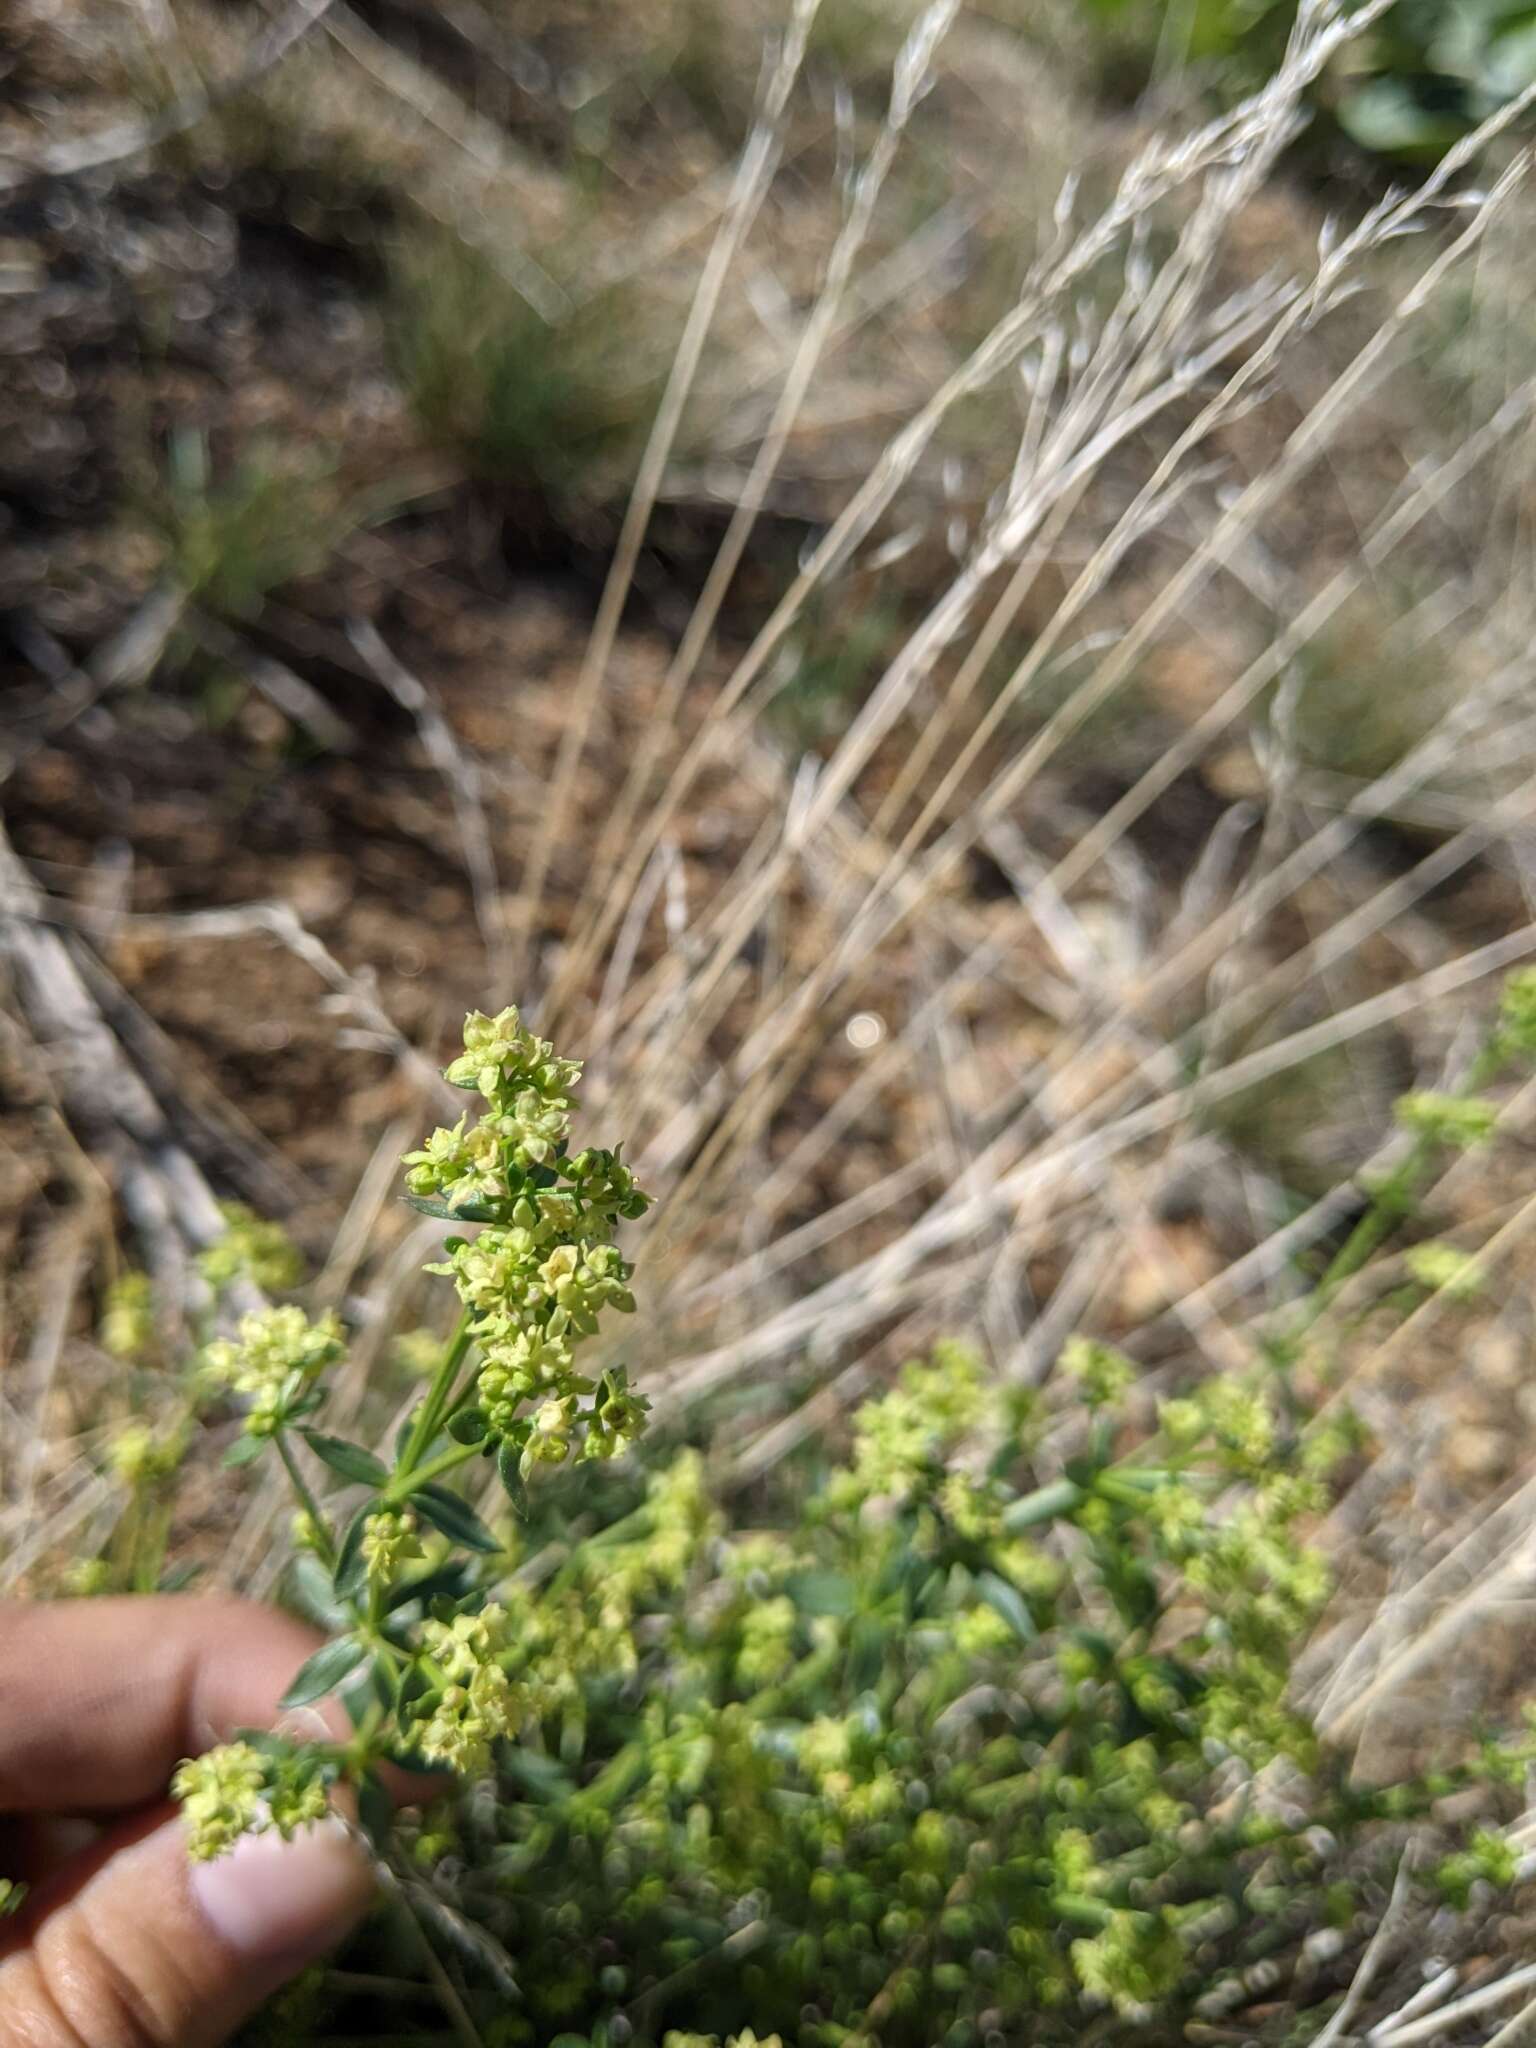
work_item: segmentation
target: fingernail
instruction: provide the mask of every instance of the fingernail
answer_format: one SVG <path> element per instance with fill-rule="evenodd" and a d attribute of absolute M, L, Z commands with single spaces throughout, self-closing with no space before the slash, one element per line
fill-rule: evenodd
<path fill-rule="evenodd" d="M 217 1934 L 235 1951 L 254 1957 L 319 1954 L 343 1935 L 365 1907 L 373 1884 L 368 1862 L 341 1822 L 332 1819 L 302 1830 L 286 1844 L 276 1832 L 244 1837 L 224 1858 L 190 1865 L 190 1889 L 198 1906 Z"/>

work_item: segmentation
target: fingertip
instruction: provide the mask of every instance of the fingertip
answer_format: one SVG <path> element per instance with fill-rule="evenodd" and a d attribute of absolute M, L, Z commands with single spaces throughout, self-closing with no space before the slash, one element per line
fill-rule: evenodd
<path fill-rule="evenodd" d="M 227 1856 L 188 1866 L 188 1889 L 195 1906 L 218 1940 L 239 1957 L 260 1961 L 291 1960 L 296 1965 L 324 1952 L 341 1940 L 366 1909 L 374 1886 L 371 1867 L 351 1831 L 334 1817 L 300 1831 L 287 1843 L 275 1831 L 242 1838 Z"/>
<path fill-rule="evenodd" d="M 192 1865 L 181 1818 L 172 1815 L 145 1831 L 143 1821 L 129 1822 L 103 1843 L 73 1884 L 47 1883 L 20 1916 L 26 1938 L 0 1955 L 0 2041 L 132 2043 L 138 2048 L 214 2048 L 295 1973 L 339 1944 L 366 1910 L 373 1886 L 369 1861 L 341 1821 L 327 1821 L 284 1844 L 277 1836 L 256 1837 L 216 1864 Z"/>

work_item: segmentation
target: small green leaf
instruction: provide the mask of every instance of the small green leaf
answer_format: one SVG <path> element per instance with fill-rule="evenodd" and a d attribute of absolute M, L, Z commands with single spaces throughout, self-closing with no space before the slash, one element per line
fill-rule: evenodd
<path fill-rule="evenodd" d="M 432 1681 L 417 1663 L 406 1667 L 399 1685 L 397 1695 L 397 1706 L 401 1712 L 407 1712 L 432 1689 Z"/>
<path fill-rule="evenodd" d="M 283 1708 L 293 1708 L 311 1703 L 331 1693 L 362 1661 L 366 1653 L 365 1646 L 352 1637 L 345 1637 L 324 1645 L 303 1664 L 279 1703 Z"/>
<path fill-rule="evenodd" d="M 467 1548 L 487 1554 L 498 1554 L 503 1547 L 463 1499 L 442 1486 L 430 1483 L 411 1495 L 412 1504 L 442 1533 Z"/>
<path fill-rule="evenodd" d="M 361 1546 L 366 1521 L 377 1506 L 377 1497 L 371 1497 L 355 1513 L 344 1534 L 338 1554 L 332 1582 L 335 1595 L 342 1600 L 352 1597 L 360 1590 L 366 1575 L 366 1565 Z"/>
<path fill-rule="evenodd" d="M 528 1511 L 527 1488 L 520 1467 L 520 1457 L 517 1447 L 504 1438 L 498 1447 L 496 1461 L 498 1477 L 519 1518 L 526 1519 Z"/>
<path fill-rule="evenodd" d="M 856 1601 L 856 1590 L 851 1580 L 844 1574 L 828 1569 L 809 1569 L 791 1575 L 785 1583 L 785 1591 L 802 1613 L 811 1616 L 846 1616 L 854 1612 Z"/>
<path fill-rule="evenodd" d="M 335 1633 L 345 1626 L 346 1618 L 344 1611 L 335 1599 L 332 1576 L 312 1553 L 305 1552 L 295 1559 L 291 1567 L 291 1586 L 296 1603 L 310 1619 L 329 1632 Z"/>
<path fill-rule="evenodd" d="M 466 1446 L 478 1444 L 487 1436 L 489 1426 L 486 1417 L 480 1409 L 471 1407 L 454 1415 L 447 1424 L 447 1433 L 456 1443 Z"/>
<path fill-rule="evenodd" d="M 1003 1527 L 1010 1533 L 1048 1521 L 1070 1513 L 1081 1505 L 1084 1497 L 1082 1488 L 1069 1478 L 1049 1483 L 1010 1505 L 1003 1513 Z"/>
<path fill-rule="evenodd" d="M 976 1584 L 981 1597 L 1014 1631 L 1022 1641 L 1031 1641 L 1039 1634 L 1025 1601 L 1016 1587 L 995 1573 L 988 1571 L 979 1574 Z"/>
<path fill-rule="evenodd" d="M 251 1463 L 266 1447 L 271 1439 L 243 1433 L 224 1453 L 222 1464 L 227 1469 L 236 1469 Z"/>
<path fill-rule="evenodd" d="M 388 1470 L 376 1456 L 359 1446 L 345 1440 L 306 1428 L 299 1432 L 315 1455 L 328 1467 L 346 1480 L 375 1487 L 382 1486 L 388 1479 Z"/>
<path fill-rule="evenodd" d="M 491 1222 L 501 1219 L 508 1209 L 506 1202 L 469 1201 L 453 1207 L 438 1197 L 424 1197 L 408 1194 L 400 1198 L 409 1206 L 423 1214 L 441 1220 L 455 1222 Z"/>
<path fill-rule="evenodd" d="M 435 1570 L 393 1587 L 386 1596 L 386 1609 L 391 1613 L 414 1602 L 428 1603 L 441 1594 L 455 1604 L 467 1594 L 465 1560 L 451 1561 Z"/>
<path fill-rule="evenodd" d="M 259 1754 L 269 1758 L 286 1759 L 292 1755 L 294 1744 L 289 1738 L 270 1730 L 240 1728 L 235 1731 L 235 1738 L 256 1750 Z"/>

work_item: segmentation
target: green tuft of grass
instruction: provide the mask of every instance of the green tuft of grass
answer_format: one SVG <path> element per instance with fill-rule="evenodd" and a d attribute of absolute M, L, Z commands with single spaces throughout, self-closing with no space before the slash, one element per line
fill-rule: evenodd
<path fill-rule="evenodd" d="M 190 600 L 219 617 L 244 621 L 255 617 L 269 592 L 322 566 L 357 520 L 330 459 L 272 441 L 253 442 L 222 476 L 216 474 L 205 435 L 184 426 L 172 431 L 166 460 L 144 509 L 149 522 L 165 541 L 168 571 Z"/>
<path fill-rule="evenodd" d="M 482 253 L 456 238 L 439 234 L 408 237 L 397 245 L 389 261 L 388 339 L 393 365 L 421 428 L 434 443 L 451 450 L 477 479 L 532 487 L 555 506 L 618 495 L 633 474 L 659 385 L 646 342 L 645 312 L 633 290 L 600 291 L 554 323 L 535 310 Z"/>

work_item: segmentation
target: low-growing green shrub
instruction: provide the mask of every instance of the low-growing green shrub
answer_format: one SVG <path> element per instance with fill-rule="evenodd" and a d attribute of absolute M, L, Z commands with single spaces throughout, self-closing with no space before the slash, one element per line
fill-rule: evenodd
<path fill-rule="evenodd" d="M 1397 0 L 1349 58 L 1317 88 L 1321 108 L 1360 148 L 1389 157 L 1431 161 L 1536 79 L 1536 20 L 1530 7 L 1511 0 Z M 1278 64 L 1298 15 L 1295 0 L 1195 0 L 1176 11 L 1139 0 L 1084 0 L 1086 12 L 1117 31 L 1116 48 L 1124 57 L 1139 29 L 1148 59 L 1157 49 L 1217 68 L 1246 90 Z"/>
<path fill-rule="evenodd" d="M 1343 1289 L 1407 1223 L 1437 1161 L 1488 1139 L 1498 1111 L 1486 1088 L 1536 1053 L 1536 973 L 1519 974 L 1462 1087 L 1403 1099 L 1404 1149 L 1326 1269 L 1278 1320 L 1251 1373 L 1209 1377 L 1150 1405 L 1128 1357 L 1082 1335 L 1061 1350 L 1053 1400 L 996 1382 L 966 1345 L 940 1342 L 854 1415 L 849 1442 L 742 1492 L 700 1447 L 636 1447 L 648 1408 L 617 1365 L 586 1372 L 578 1355 L 606 1313 L 636 1306 L 614 1231 L 647 1207 L 618 1151 L 568 1149 L 578 1071 L 510 1011 L 471 1018 L 449 1077 L 484 1105 L 406 1157 L 408 1200 L 479 1233 L 450 1235 L 444 1263 L 462 1313 L 387 1455 L 323 1430 L 327 1379 L 346 1343 L 339 1321 L 289 1305 L 247 1310 L 179 1373 L 156 1361 L 152 1303 L 142 1279 L 119 1280 L 106 1305 L 102 1341 L 142 1379 L 136 1417 L 110 1443 L 129 1505 L 89 1584 L 163 1583 L 175 1469 L 200 1429 L 241 1413 L 226 1466 L 282 1462 L 298 1505 L 286 1597 L 329 1634 L 288 1691 L 292 1707 L 340 1693 L 355 1731 L 343 1742 L 259 1729 L 184 1765 L 176 1778 L 194 1857 L 219 1856 L 245 1831 L 309 1825 L 341 1782 L 421 1923 L 451 1944 L 461 2009 L 486 2044 L 661 2044 L 775 2033 L 806 2048 L 1172 2038 L 1195 2002 L 1310 1931 L 1367 1916 L 1384 1848 L 1452 1791 L 1521 1783 L 1536 1741 L 1470 1743 L 1425 1774 L 1386 1786 L 1356 1785 L 1289 1693 L 1294 1657 L 1330 1597 L 1330 1569 L 1307 1535 L 1363 1441 L 1342 1403 L 1308 1404 L 1302 1387 L 1327 1384 Z M 203 1268 L 224 1297 L 296 1277 L 280 1237 L 241 1210 Z M 278 2038 L 358 2038 L 355 1977 L 320 1972 L 284 1997 Z M 1514 1851 L 1485 1826 L 1441 1856 L 1432 1878 L 1459 1905 L 1514 1874 Z M 377 1773 L 387 1761 L 449 1770 L 461 1790 L 395 1818 Z M 1411 1271 L 1418 1289 L 1466 1290 L 1467 1272 L 1431 1241 Z M 376 1926 L 359 1937 L 358 1969 L 384 1938 Z"/>

